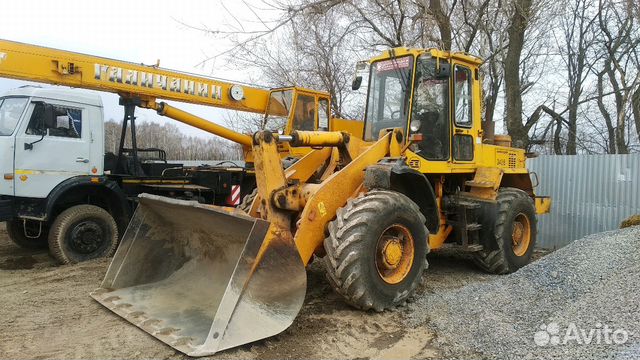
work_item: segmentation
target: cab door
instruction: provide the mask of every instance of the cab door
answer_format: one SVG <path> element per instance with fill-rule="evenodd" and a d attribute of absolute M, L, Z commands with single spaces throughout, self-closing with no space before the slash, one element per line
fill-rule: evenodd
<path fill-rule="evenodd" d="M 450 161 L 451 136 L 450 103 L 451 92 L 450 87 L 450 77 L 438 75 L 438 60 L 432 57 L 429 52 L 420 56 L 417 63 L 412 107 L 411 123 L 417 124 L 417 130 L 422 136 L 422 140 L 417 145 L 417 154 L 432 163 L 430 169 L 437 167 L 446 168 L 446 162 Z M 420 161 L 410 162 L 410 166 L 420 169 Z M 440 59 L 441 64 L 445 61 Z"/>
<path fill-rule="evenodd" d="M 293 108 L 291 125 L 288 134 L 295 130 L 302 131 L 313 131 L 317 129 L 317 118 L 316 103 L 317 99 L 316 94 L 300 91 L 298 89 Z"/>
<path fill-rule="evenodd" d="M 480 104 L 473 103 L 478 100 L 474 98 L 475 88 L 474 75 L 470 67 L 460 63 L 454 63 L 452 75 L 452 112 L 453 125 L 452 148 L 452 158 L 455 163 L 466 163 L 473 162 L 474 158 L 477 127 L 479 119 L 476 119 L 474 108 Z"/>
<path fill-rule="evenodd" d="M 0 99 L 0 170 L 3 174 L 3 178 L 0 182 L 0 195 L 5 195 L 14 196 L 14 152 L 15 140 L 14 136 L 17 130 L 16 129 L 19 125 L 29 101 L 28 97 L 8 97 Z"/>
<path fill-rule="evenodd" d="M 24 121 L 16 137 L 15 150 L 15 196 L 42 198 L 46 197 L 55 186 L 72 177 L 91 174 L 91 129 L 85 120 L 88 116 L 86 108 L 79 104 L 53 100 L 42 100 L 34 99 L 29 106 L 27 113 L 28 121 Z"/>

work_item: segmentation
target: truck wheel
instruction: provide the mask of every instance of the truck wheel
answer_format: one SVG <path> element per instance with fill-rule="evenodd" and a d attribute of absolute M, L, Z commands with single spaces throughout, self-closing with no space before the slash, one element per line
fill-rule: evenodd
<path fill-rule="evenodd" d="M 241 203 L 238 207 L 241 210 L 248 214 L 249 214 L 252 205 L 254 200 L 257 195 L 258 190 L 256 187 L 252 192 L 244 196 L 244 197 Z"/>
<path fill-rule="evenodd" d="M 516 271 L 530 262 L 536 239 L 537 229 L 537 218 L 533 201 L 527 193 L 519 189 L 513 188 L 501 188 L 498 193 L 497 200 L 497 215 L 493 231 L 490 237 L 490 241 L 494 241 L 495 250 L 483 250 L 474 254 L 474 262 L 482 269 L 487 272 L 497 274 L 504 274 Z"/>
<path fill-rule="evenodd" d="M 112 256 L 118 244 L 118 228 L 112 216 L 102 208 L 92 205 L 77 205 L 67 209 L 57 216 L 51 227 L 48 242 L 51 253 L 61 264 L 72 264 L 96 258 Z"/>
<path fill-rule="evenodd" d="M 47 242 L 48 230 L 44 224 L 38 237 L 32 238 L 25 236 L 24 227 L 24 222 L 20 219 L 6 221 L 6 227 L 9 238 L 18 246 L 27 249 L 42 249 L 47 247 Z M 37 227 L 28 233 L 38 234 L 39 229 Z"/>
<path fill-rule="evenodd" d="M 385 190 L 374 190 L 347 202 L 346 206 L 338 210 L 336 219 L 329 224 L 329 235 L 324 242 L 326 253 L 324 260 L 328 279 L 334 290 L 344 298 L 346 302 L 359 309 L 381 311 L 403 303 L 413 292 L 420 282 L 426 263 L 426 255 L 428 251 L 428 231 L 425 225 L 425 218 L 415 203 L 403 194 Z"/>

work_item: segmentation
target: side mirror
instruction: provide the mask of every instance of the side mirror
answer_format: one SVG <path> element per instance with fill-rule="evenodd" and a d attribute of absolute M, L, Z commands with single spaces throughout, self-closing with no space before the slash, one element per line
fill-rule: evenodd
<path fill-rule="evenodd" d="M 367 75 L 368 77 L 369 71 L 369 63 L 366 59 L 362 61 L 358 61 L 355 66 L 355 74 L 354 79 L 352 83 L 352 90 L 355 90 L 354 91 L 359 89 L 362 83 L 363 79 L 363 75 Z"/>
<path fill-rule="evenodd" d="M 44 102 L 40 101 L 35 101 L 34 104 L 35 104 L 34 113 L 32 116 L 37 116 L 37 122 L 34 126 L 35 134 L 41 135 L 39 140 L 34 141 L 30 143 L 24 143 L 24 150 L 32 150 L 34 144 L 39 142 L 43 140 L 45 135 L 49 129 L 53 128 L 53 129 L 57 128 L 57 121 L 58 119 L 54 116 L 55 112 L 53 106 Z"/>
<path fill-rule="evenodd" d="M 353 79 L 352 86 L 352 90 L 354 90 L 354 91 L 359 89 L 361 85 L 362 81 L 362 76 L 357 76 Z"/>

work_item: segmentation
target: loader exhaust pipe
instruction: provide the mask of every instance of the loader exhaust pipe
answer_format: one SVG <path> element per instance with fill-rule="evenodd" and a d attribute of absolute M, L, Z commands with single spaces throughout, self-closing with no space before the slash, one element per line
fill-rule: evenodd
<path fill-rule="evenodd" d="M 306 272 L 294 243 L 279 239 L 263 240 L 271 230 L 269 222 L 251 217 L 236 209 L 220 207 L 146 194 L 142 194 L 137 208 L 100 288 L 90 295 L 109 309 L 170 346 L 190 356 L 203 356 L 275 335 L 289 327 L 302 306 L 306 290 Z"/>

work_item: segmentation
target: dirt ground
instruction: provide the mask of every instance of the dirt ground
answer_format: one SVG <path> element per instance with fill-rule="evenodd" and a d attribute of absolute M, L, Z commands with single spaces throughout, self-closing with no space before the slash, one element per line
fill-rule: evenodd
<path fill-rule="evenodd" d="M 0 337 L 0 358 L 25 359 L 62 358 L 69 359 L 92 358 L 180 358 L 184 356 L 102 307 L 89 296 L 89 292 L 98 287 L 111 259 L 103 259 L 71 266 L 57 266 L 45 251 L 29 251 L 21 249 L 11 243 L 2 224 L 0 228 Z M 405 358 L 438 358 L 442 350 L 435 347 L 432 341 L 437 335 L 430 327 L 427 318 L 422 325 L 409 327 L 405 319 L 408 309 L 401 307 L 396 310 L 382 313 L 364 312 L 352 309 L 343 303 L 326 282 L 321 264 L 312 264 L 308 272 L 308 290 L 304 306 L 292 326 L 284 332 L 271 338 L 219 353 L 211 358 L 239 359 L 326 358 L 371 358 L 382 359 Z M 429 269 L 425 274 L 417 296 L 459 287 L 469 283 L 490 280 L 493 276 L 479 272 L 466 260 L 446 254 L 429 256 Z"/>

